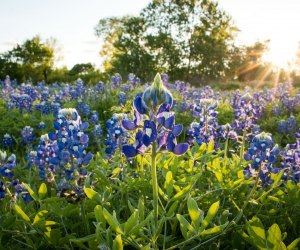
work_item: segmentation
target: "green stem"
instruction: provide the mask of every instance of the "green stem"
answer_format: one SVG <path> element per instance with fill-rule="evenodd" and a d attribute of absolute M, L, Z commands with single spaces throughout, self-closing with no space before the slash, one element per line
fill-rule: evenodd
<path fill-rule="evenodd" d="M 257 173 L 256 180 L 254 185 L 247 198 L 247 201 L 242 208 L 242 210 L 246 210 L 245 209 L 249 202 L 251 198 L 257 189 L 259 181 L 259 174 L 262 168 L 262 166 L 260 165 L 258 170 Z"/>
<path fill-rule="evenodd" d="M 141 177 L 143 177 L 144 167 L 144 159 L 142 154 L 141 156 L 141 160 L 140 171 Z"/>
<path fill-rule="evenodd" d="M 156 148 L 157 146 L 155 141 L 152 146 L 151 166 L 152 181 L 153 191 L 153 200 L 154 216 L 155 228 L 157 227 L 158 223 L 158 184 L 157 180 L 156 161 Z"/>
<path fill-rule="evenodd" d="M 87 218 L 86 217 L 84 205 L 84 201 L 82 201 L 81 204 L 81 214 L 84 226 L 85 226 L 86 233 L 89 234 L 90 234 L 90 231 Z"/>
<path fill-rule="evenodd" d="M 228 165 L 227 164 L 227 157 L 228 145 L 228 141 L 229 139 L 228 136 L 225 142 L 224 157 L 224 166 Z"/>
<path fill-rule="evenodd" d="M 243 132 L 242 140 L 242 144 L 240 152 L 240 165 L 243 161 L 244 157 L 244 151 L 245 143 L 246 129 L 244 129 Z"/>

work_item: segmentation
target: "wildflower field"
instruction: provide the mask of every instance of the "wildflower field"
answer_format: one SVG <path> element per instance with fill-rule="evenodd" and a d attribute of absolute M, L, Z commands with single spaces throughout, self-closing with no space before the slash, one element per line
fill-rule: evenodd
<path fill-rule="evenodd" d="M 59 83 L 47 84 L 43 82 L 18 84 L 8 78 L 0 82 L 1 97 L 0 104 L 0 249 L 165 249 L 298 249 L 300 237 L 300 94 L 289 81 L 269 88 L 222 91 L 207 86 L 197 88 L 180 81 L 170 82 L 167 75 L 155 75 L 152 82 L 142 83 L 136 75 L 130 74 L 126 80 L 116 73 L 108 82 L 86 85 L 80 79 L 73 83 Z"/>

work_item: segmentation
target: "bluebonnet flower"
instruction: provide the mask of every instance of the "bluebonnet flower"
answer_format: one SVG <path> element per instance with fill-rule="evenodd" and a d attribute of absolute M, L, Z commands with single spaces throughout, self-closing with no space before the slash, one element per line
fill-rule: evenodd
<path fill-rule="evenodd" d="M 285 135 L 294 135 L 298 129 L 298 125 L 296 120 L 294 116 L 290 116 L 287 121 L 283 120 L 280 120 L 278 123 L 278 132 Z"/>
<path fill-rule="evenodd" d="M 2 145 L 5 149 L 6 147 L 11 149 L 14 142 L 14 141 L 11 135 L 6 133 L 3 137 L 2 140 Z"/>
<path fill-rule="evenodd" d="M 124 84 L 121 85 L 121 89 L 124 93 L 125 91 L 124 96 L 126 92 L 129 92 L 131 90 L 130 85 Z"/>
<path fill-rule="evenodd" d="M 126 103 L 127 98 L 125 93 L 123 92 L 119 92 L 118 97 L 118 104 L 121 105 L 125 105 Z"/>
<path fill-rule="evenodd" d="M 86 90 L 83 80 L 79 78 L 80 79 L 77 79 L 75 83 L 75 87 L 72 87 L 70 92 L 72 99 L 85 98 L 86 96 Z"/>
<path fill-rule="evenodd" d="M 38 104 L 34 105 L 34 107 L 36 110 L 41 112 L 41 114 L 43 114 L 47 115 L 51 113 L 52 107 L 51 108 L 52 104 L 52 103 L 44 101 L 43 101 Z"/>
<path fill-rule="evenodd" d="M 98 94 L 102 94 L 104 91 L 104 86 L 103 82 L 100 82 L 96 84 L 94 88 L 95 92 Z"/>
<path fill-rule="evenodd" d="M 256 124 L 255 123 L 251 129 L 251 135 L 248 137 L 252 139 L 254 136 L 260 133 L 261 133 L 261 129 L 259 125 Z"/>
<path fill-rule="evenodd" d="M 131 72 L 128 76 L 128 84 L 133 85 L 131 86 L 136 87 L 139 83 L 140 85 L 140 79 L 132 73 Z"/>
<path fill-rule="evenodd" d="M 28 202 L 33 201 L 33 199 L 28 190 L 24 185 L 18 183 L 18 179 L 17 181 L 14 186 L 13 186 L 16 191 L 18 197 L 19 195 L 25 203 L 30 203 Z M 30 186 L 29 183 L 28 185 Z"/>
<path fill-rule="evenodd" d="M 187 101 L 175 101 L 174 99 L 174 109 L 175 107 L 177 112 L 178 111 L 180 113 L 182 113 L 191 109 L 190 105 L 191 106 Z"/>
<path fill-rule="evenodd" d="M 5 163 L 6 153 L 0 151 L 1 156 L 0 169 L 0 176 L 7 177 L 10 179 L 13 179 L 14 175 L 13 171 L 16 167 L 17 163 L 16 162 L 16 157 L 13 153 L 10 157 L 9 156 Z"/>
<path fill-rule="evenodd" d="M 15 169 L 17 164 L 16 160 L 16 156 L 13 154 L 9 157 L 6 160 L 7 155 L 6 152 L 0 151 L 0 177 L 2 177 L 0 183 L 0 199 L 2 199 L 5 197 L 6 191 L 11 183 L 13 183 L 14 173 L 14 169 Z"/>
<path fill-rule="evenodd" d="M 284 151 L 280 152 L 281 158 L 281 168 L 284 169 L 284 173 L 283 178 L 299 182 L 300 180 L 300 134 L 298 131 L 296 134 L 295 132 L 296 142 L 293 144 L 289 144 L 285 147 Z"/>
<path fill-rule="evenodd" d="M 218 128 L 217 117 L 217 113 L 216 109 L 218 105 L 218 102 L 212 99 L 200 99 L 198 103 L 194 105 L 193 114 L 194 117 L 198 118 L 199 122 L 193 122 L 190 126 L 186 133 L 190 136 L 189 140 L 190 144 L 194 144 L 194 140 L 198 145 L 204 144 L 202 143 L 207 143 L 212 140 L 216 141 L 218 134 L 217 130 Z"/>
<path fill-rule="evenodd" d="M 110 78 L 110 82 L 113 88 L 115 88 L 120 85 L 120 84 L 122 80 L 122 78 L 120 74 L 118 73 L 117 73 Z"/>
<path fill-rule="evenodd" d="M 29 126 L 25 126 L 21 132 L 22 142 L 25 145 L 32 145 L 32 144 L 35 139 L 34 133 L 33 132 L 33 128 L 32 128 Z"/>
<path fill-rule="evenodd" d="M 38 146 L 34 148 L 34 150 L 29 153 L 28 158 L 29 160 L 28 167 L 30 167 L 33 165 L 37 166 L 39 169 L 39 174 L 41 179 L 44 180 L 49 173 L 55 173 L 56 171 L 55 167 L 50 163 L 50 159 L 55 156 L 55 143 L 49 140 L 48 134 L 46 134 L 41 136 L 40 141 Z"/>
<path fill-rule="evenodd" d="M 41 101 L 48 101 L 49 95 L 49 91 L 46 91 L 46 90 L 42 92 L 41 95 Z"/>
<path fill-rule="evenodd" d="M 54 124 L 55 132 L 51 132 L 41 137 L 39 145 L 32 151 L 28 154 L 29 161 L 28 165 L 30 168 L 33 164 L 39 168 L 39 174 L 43 181 L 47 177 L 49 182 L 54 182 L 54 177 L 68 181 L 73 180 L 76 185 L 77 172 L 80 175 L 87 172 L 82 166 L 88 165 L 94 155 L 86 152 L 89 140 L 88 136 L 84 132 L 88 127 L 88 122 L 82 123 L 80 117 L 75 109 L 61 109 Z"/>
<path fill-rule="evenodd" d="M 103 131 L 100 125 L 99 124 L 95 124 L 94 128 L 92 133 L 94 138 L 94 141 L 98 144 L 100 143 L 103 137 Z"/>
<path fill-rule="evenodd" d="M 184 154 L 188 148 L 188 144 L 186 143 L 177 144 L 176 137 L 180 135 L 183 129 L 182 125 L 175 125 L 175 119 L 174 112 L 170 111 L 173 103 L 173 99 L 171 93 L 166 88 L 163 83 L 159 74 L 157 74 L 152 85 L 145 90 L 144 92 L 137 95 L 134 100 L 135 121 L 123 120 L 121 125 L 127 130 L 138 130 L 135 135 L 135 142 L 130 145 L 124 145 L 122 149 L 124 154 L 128 158 L 134 157 L 138 154 L 143 153 L 150 145 L 157 144 L 158 146 L 158 150 L 167 150 L 172 152 L 177 155 Z M 141 115 L 145 115 L 143 121 L 143 127 L 142 122 Z"/>
<path fill-rule="evenodd" d="M 185 82 L 181 81 L 175 81 L 174 86 L 175 84 L 176 90 L 178 93 L 184 93 L 187 89 L 188 86 Z"/>
<path fill-rule="evenodd" d="M 51 105 L 51 110 L 54 115 L 57 116 L 59 111 L 61 107 L 61 104 L 57 102 L 52 102 Z"/>
<path fill-rule="evenodd" d="M 24 94 L 29 95 L 33 102 L 34 101 L 37 99 L 37 92 L 34 87 L 34 86 L 29 85 L 31 84 L 27 84 L 23 86 L 22 87 L 22 84 L 20 88 L 23 93 L 24 91 Z"/>
<path fill-rule="evenodd" d="M 99 124 L 99 115 L 97 111 L 92 111 L 90 121 L 96 125 Z"/>
<path fill-rule="evenodd" d="M 282 116 L 284 112 L 284 111 L 283 107 L 277 104 L 275 104 L 272 109 L 272 113 L 277 116 Z"/>
<path fill-rule="evenodd" d="M 122 120 L 127 118 L 126 115 L 120 114 L 114 114 L 112 118 L 109 119 L 106 123 L 107 133 L 107 137 L 105 141 L 106 150 L 104 151 L 110 156 L 112 156 L 116 150 L 122 146 L 123 144 L 127 142 L 127 133 L 123 130 L 122 123 L 121 125 Z"/>
<path fill-rule="evenodd" d="M 82 165 L 88 165 L 93 156 L 91 153 L 87 153 L 86 149 L 88 145 L 89 139 L 88 135 L 83 132 L 88 128 L 88 122 L 82 123 L 80 117 L 75 109 L 61 109 L 58 114 L 57 119 L 54 123 L 54 127 L 56 130 L 56 132 L 50 132 L 48 135 L 50 140 L 53 141 L 53 145 L 55 153 L 55 156 L 51 157 L 49 161 L 52 165 L 56 167 L 64 170 L 66 175 L 66 179 L 69 180 L 72 178 L 72 174 L 76 171 L 79 173 L 83 172 Z"/>
<path fill-rule="evenodd" d="M 294 113 L 296 110 L 296 108 L 300 106 L 300 97 L 299 95 L 293 96 L 291 96 L 287 94 L 283 96 L 282 97 L 280 100 L 284 109 L 285 110 L 289 113 L 288 114 Z"/>
<path fill-rule="evenodd" d="M 228 123 L 224 125 L 222 125 L 220 126 L 218 132 L 218 136 L 216 137 L 219 137 L 223 139 L 224 140 L 230 139 L 233 140 L 237 140 L 238 136 L 236 132 L 234 131 L 229 123 Z"/>
<path fill-rule="evenodd" d="M 79 100 L 76 106 L 77 111 L 83 116 L 87 117 L 90 113 L 90 106 L 86 104 L 81 100 Z"/>
<path fill-rule="evenodd" d="M 233 105 L 234 109 L 235 121 L 232 125 L 233 129 L 234 128 L 237 133 L 241 133 L 252 128 L 257 122 L 257 120 L 260 116 L 261 112 L 261 108 L 260 106 L 255 104 L 255 101 L 253 97 L 248 93 L 246 93 L 246 94 L 240 97 L 235 97 Z"/>
<path fill-rule="evenodd" d="M 41 129 L 45 129 L 46 127 L 46 126 L 45 122 L 41 121 L 38 125 L 38 127 L 37 128 L 41 130 Z"/>
<path fill-rule="evenodd" d="M 270 177 L 270 173 L 278 173 L 280 170 L 280 168 L 276 168 L 272 165 L 276 162 L 279 151 L 278 145 L 273 146 L 273 141 L 271 135 L 267 133 L 263 132 L 254 137 L 250 146 L 247 153 L 243 154 L 246 161 L 251 161 L 246 170 L 244 170 L 244 175 L 248 178 L 252 176 L 255 177 L 259 176 L 263 184 L 264 183 L 270 183 L 273 181 Z"/>
<path fill-rule="evenodd" d="M 18 108 L 21 113 L 25 110 L 25 111 L 30 112 L 32 107 L 33 101 L 34 101 L 30 96 L 26 94 L 21 94 L 17 93 L 15 94 L 11 94 L 10 97 L 10 102 L 14 104 L 15 105 L 10 105 Z"/>

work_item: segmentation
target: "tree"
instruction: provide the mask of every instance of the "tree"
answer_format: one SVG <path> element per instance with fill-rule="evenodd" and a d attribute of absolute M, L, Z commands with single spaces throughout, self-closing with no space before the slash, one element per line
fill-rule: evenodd
<path fill-rule="evenodd" d="M 43 80 L 47 81 L 48 76 L 52 69 L 54 64 L 54 50 L 47 44 L 41 42 L 40 36 L 36 36 L 31 39 L 25 41 L 23 44 L 19 45 L 19 44 L 11 50 L 1 55 L 1 60 L 4 66 L 4 67 L 1 71 L 1 77 L 3 77 L 2 74 L 9 75 L 20 80 L 25 80 L 30 79 L 35 82 Z"/>
<path fill-rule="evenodd" d="M 263 62 L 263 56 L 266 52 L 268 49 L 269 40 L 263 42 L 259 41 L 255 42 L 253 45 L 245 46 L 241 49 L 241 57 L 240 59 L 241 63 L 238 70 L 237 74 L 240 81 L 246 81 L 258 79 L 259 75 L 261 75 L 266 69 L 267 65 Z"/>
<path fill-rule="evenodd" d="M 104 58 L 104 63 L 103 65 L 106 72 L 111 73 L 117 72 L 124 76 L 132 72 L 145 79 L 154 74 L 155 70 L 154 58 L 147 50 L 146 42 L 144 36 L 146 30 L 145 21 L 142 17 L 132 17 L 126 16 L 121 18 L 109 18 L 100 20 L 96 30 L 97 35 L 104 37 L 104 45 L 100 53 Z"/>
<path fill-rule="evenodd" d="M 86 74 L 90 71 L 91 71 L 95 70 L 94 66 L 90 63 L 80 63 L 82 64 L 77 64 L 73 66 L 73 67 L 69 72 L 70 76 L 71 75 L 77 76 L 81 74 Z"/>
<path fill-rule="evenodd" d="M 141 12 L 137 17 L 128 17 L 101 19 L 96 29 L 96 34 L 104 38 L 104 46 L 101 51 L 101 54 L 106 56 L 105 65 L 110 71 L 127 72 L 125 73 L 133 72 L 139 75 L 143 78 L 147 78 L 156 71 L 168 73 L 173 78 L 184 78 L 189 81 L 192 77 L 198 80 L 202 80 L 219 78 L 224 76 L 229 64 L 228 62 L 231 56 L 233 49 L 233 40 L 236 29 L 232 24 L 231 18 L 223 11 L 219 9 L 217 3 L 209 0 L 153 0 Z"/>

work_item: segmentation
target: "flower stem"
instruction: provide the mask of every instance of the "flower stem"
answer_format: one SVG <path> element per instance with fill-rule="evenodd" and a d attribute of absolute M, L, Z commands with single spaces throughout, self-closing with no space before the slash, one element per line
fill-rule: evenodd
<path fill-rule="evenodd" d="M 154 214 L 155 228 L 157 227 L 158 223 L 158 185 L 157 180 L 156 163 L 156 148 L 157 146 L 155 141 L 152 146 L 152 150 L 151 165 L 152 182 L 153 190 L 153 202 Z"/>
<path fill-rule="evenodd" d="M 240 165 L 243 161 L 244 157 L 245 144 L 246 130 L 246 129 L 243 130 L 242 143 L 240 153 Z"/>
<path fill-rule="evenodd" d="M 227 153 L 228 149 L 228 142 L 229 138 L 227 137 L 225 142 L 224 157 L 224 166 L 228 165 L 227 164 L 227 155 L 228 151 Z"/>

